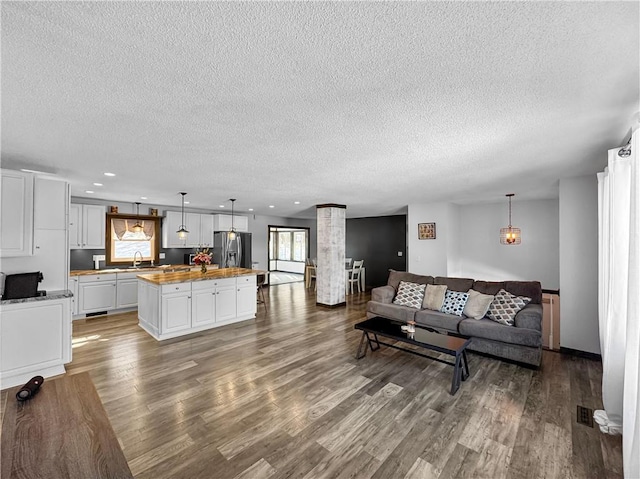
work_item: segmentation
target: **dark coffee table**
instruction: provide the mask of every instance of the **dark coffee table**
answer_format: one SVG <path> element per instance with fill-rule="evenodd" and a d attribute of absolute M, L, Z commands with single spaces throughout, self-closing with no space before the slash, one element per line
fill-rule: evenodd
<path fill-rule="evenodd" d="M 415 332 L 409 333 L 400 328 L 407 323 L 380 317 L 373 317 L 355 325 L 355 329 L 363 331 L 356 358 L 360 359 L 366 356 L 367 347 L 366 340 L 371 351 L 377 350 L 383 345 L 397 349 L 453 366 L 454 368 L 450 394 L 454 395 L 459 388 L 461 381 L 465 381 L 469 375 L 469 370 L 466 349 L 471 342 L 470 338 L 461 337 L 438 332 L 432 329 L 415 325 Z M 455 361 L 448 361 L 395 345 L 381 341 L 378 336 L 392 339 L 399 342 L 411 344 L 429 350 L 447 354 L 455 357 Z"/>

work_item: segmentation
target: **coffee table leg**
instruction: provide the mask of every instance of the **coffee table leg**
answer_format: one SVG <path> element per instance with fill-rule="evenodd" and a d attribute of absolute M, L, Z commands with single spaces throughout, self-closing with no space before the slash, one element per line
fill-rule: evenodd
<path fill-rule="evenodd" d="M 458 389 L 460 384 L 461 370 L 460 365 L 461 367 L 461 354 L 456 354 L 455 358 L 455 362 L 451 388 L 450 394 L 454 396 Z"/>
<path fill-rule="evenodd" d="M 367 337 L 369 341 L 369 345 L 372 352 L 380 349 L 380 345 L 377 335 L 378 334 L 374 334 L 374 341 L 371 340 L 368 334 L 367 333 Z M 376 346 L 374 349 L 373 345 L 375 341 Z"/>
<path fill-rule="evenodd" d="M 365 337 L 368 341 L 368 336 L 366 332 L 363 331 L 361 339 L 359 345 L 356 357 L 356 359 L 360 359 L 366 356 L 367 348 L 367 346 L 365 342 Z M 364 344 L 364 349 L 363 347 Z"/>
<path fill-rule="evenodd" d="M 468 379 L 469 375 L 468 359 L 466 354 L 466 350 L 463 350 L 462 355 L 463 362 L 462 381 L 466 381 Z"/>

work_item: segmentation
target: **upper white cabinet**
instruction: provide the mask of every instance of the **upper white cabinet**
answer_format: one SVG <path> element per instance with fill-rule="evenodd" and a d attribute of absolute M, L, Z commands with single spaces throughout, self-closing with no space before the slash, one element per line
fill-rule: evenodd
<path fill-rule="evenodd" d="M 239 232 L 249 232 L 248 218 L 247 216 L 233 215 L 233 222 L 231 215 L 221 214 L 213 215 L 214 219 L 214 231 L 227 231 L 231 229 L 232 225 Z"/>
<path fill-rule="evenodd" d="M 164 222 L 162 229 L 162 248 L 188 248 L 202 246 L 212 246 L 213 236 L 213 224 L 214 222 L 213 215 L 194 213 L 185 213 L 185 226 L 189 233 L 185 239 L 180 239 L 176 232 L 182 223 L 182 212 L 166 211 Z"/>
<path fill-rule="evenodd" d="M 105 249 L 106 208 L 102 205 L 91 205 L 71 204 L 69 212 L 69 241 L 71 249 Z"/>
<path fill-rule="evenodd" d="M 9 170 L 1 170 L 0 205 L 1 212 L 0 217 L 0 256 L 4 257 L 33 255 L 33 194 L 34 178 L 32 174 Z"/>
<path fill-rule="evenodd" d="M 36 230 L 40 229 L 55 230 L 66 230 L 67 226 L 67 206 L 69 202 L 69 196 L 68 183 L 56 179 L 35 177 L 34 204 L 34 226 Z"/>

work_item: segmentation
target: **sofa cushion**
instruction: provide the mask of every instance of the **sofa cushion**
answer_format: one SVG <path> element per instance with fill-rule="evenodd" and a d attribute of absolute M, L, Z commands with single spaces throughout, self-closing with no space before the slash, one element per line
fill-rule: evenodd
<path fill-rule="evenodd" d="M 392 303 L 396 290 L 390 286 L 387 285 L 378 287 L 372 289 L 371 294 L 371 300 L 384 303 Z"/>
<path fill-rule="evenodd" d="M 396 295 L 393 301 L 393 304 L 400 305 L 420 309 L 422 306 L 426 285 L 404 281 L 401 281 Z"/>
<path fill-rule="evenodd" d="M 435 311 L 424 309 L 415 313 L 415 322 L 420 325 L 454 332 L 458 332 L 458 324 L 463 318 L 461 317 Z"/>
<path fill-rule="evenodd" d="M 500 324 L 494 321 L 487 319 L 473 320 L 475 319 L 465 319 L 459 322 L 459 331 L 462 335 L 487 339 L 513 344 L 535 347 L 540 347 L 542 339 L 540 331 L 523 328 L 518 328 L 506 325 Z"/>
<path fill-rule="evenodd" d="M 439 285 L 445 284 L 449 290 L 461 292 L 466 292 L 473 287 L 474 279 L 462 278 L 436 277 L 433 283 Z"/>
<path fill-rule="evenodd" d="M 400 281 L 406 281 L 414 283 L 423 284 L 433 284 L 435 279 L 431 276 L 418 275 L 412 273 L 390 270 L 389 276 L 388 280 L 387 285 L 392 286 L 397 292 L 399 285 Z"/>
<path fill-rule="evenodd" d="M 542 300 L 542 292 L 541 283 L 537 281 L 506 281 L 504 289 L 514 295 L 526 297 L 530 298 L 530 302 L 536 304 L 541 304 Z"/>
<path fill-rule="evenodd" d="M 451 291 L 447 290 L 445 294 L 445 298 L 444 302 L 440 311 L 444 313 L 451 314 L 457 316 L 463 316 L 463 311 L 469 296 L 469 294 L 464 292 Z"/>
<path fill-rule="evenodd" d="M 484 294 L 472 289 L 468 290 L 469 297 L 463 311 L 464 315 L 470 318 L 477 319 L 482 319 L 486 314 L 490 306 L 494 299 L 494 295 Z"/>
<path fill-rule="evenodd" d="M 501 289 L 505 289 L 505 282 L 497 282 L 479 281 L 475 281 L 473 285 L 473 290 L 483 294 L 491 295 L 495 296 Z"/>
<path fill-rule="evenodd" d="M 367 304 L 367 312 L 371 314 L 397 320 L 406 322 L 414 320 L 414 317 L 417 309 L 393 304 L 381 303 L 373 301 L 369 301 Z"/>
<path fill-rule="evenodd" d="M 521 310 L 516 314 L 514 322 L 516 327 L 521 328 L 525 328 L 540 331 L 542 330 L 542 325 L 543 309 L 541 304 L 537 304 L 529 303 Z"/>
<path fill-rule="evenodd" d="M 487 315 L 489 319 L 508 326 L 513 326 L 516 314 L 530 301 L 530 298 L 513 295 L 503 289 L 498 292 L 495 297 L 488 310 Z"/>
<path fill-rule="evenodd" d="M 439 311 L 444 303 L 445 295 L 447 289 L 446 285 L 437 285 L 427 284 L 424 298 L 422 308 L 432 310 Z"/>

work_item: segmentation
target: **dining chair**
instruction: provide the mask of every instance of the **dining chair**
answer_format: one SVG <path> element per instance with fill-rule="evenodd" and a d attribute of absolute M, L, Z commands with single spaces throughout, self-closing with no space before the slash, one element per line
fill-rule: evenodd
<path fill-rule="evenodd" d="M 257 285 L 257 302 L 264 304 L 265 310 L 268 314 L 268 309 L 265 298 L 264 294 L 263 285 L 265 284 L 267 275 L 269 273 L 261 273 L 256 275 Z"/>
<path fill-rule="evenodd" d="M 362 292 L 361 283 L 361 271 L 363 266 L 364 260 L 358 260 L 354 261 L 352 270 L 350 273 L 348 281 L 350 289 L 350 294 L 354 293 L 353 289 L 354 283 L 357 284 L 358 292 Z"/>
<path fill-rule="evenodd" d="M 317 290 L 317 277 L 316 272 L 317 274 L 317 259 L 313 258 L 315 259 L 312 259 L 312 267 L 310 270 L 310 281 L 315 279 L 314 284 L 314 290 Z"/>
<path fill-rule="evenodd" d="M 353 264 L 353 258 L 345 258 L 345 269 L 351 269 Z"/>

